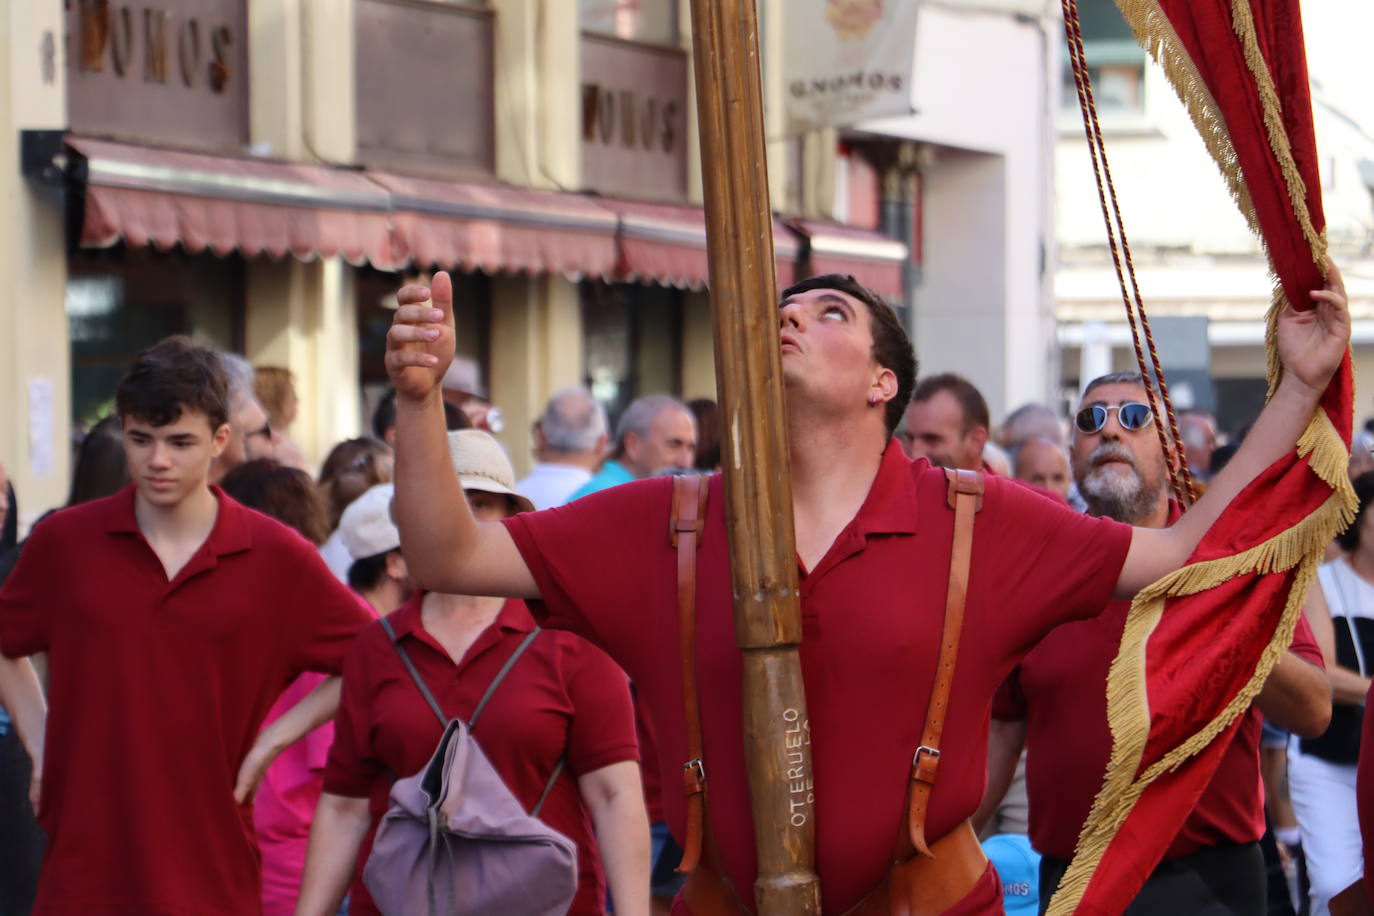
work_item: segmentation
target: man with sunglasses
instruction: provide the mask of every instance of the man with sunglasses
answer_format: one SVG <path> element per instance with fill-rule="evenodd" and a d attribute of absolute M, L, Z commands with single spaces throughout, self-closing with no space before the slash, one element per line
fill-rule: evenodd
<path fill-rule="evenodd" d="M 1107 673 L 1120 643 L 1130 600 L 1111 601 L 1099 617 L 1061 624 L 1039 642 L 1007 679 L 994 702 L 989 751 L 989 786 L 982 810 L 991 810 L 1009 783 L 1023 746 L 1027 748 L 1026 780 L 1031 845 L 1042 855 L 1039 892 L 1043 912 L 1066 869 L 1106 767 L 1112 745 L 1105 704 Z M 1311 631 L 1300 617 L 1292 648 L 1275 668 L 1224 755 L 1220 767 L 1179 834 L 1128 910 L 1130 916 L 1168 912 L 1175 916 L 1211 913 L 1263 916 L 1267 910 L 1265 868 L 1258 841 L 1266 828 L 1258 767 L 1261 715 L 1302 735 L 1321 734 L 1330 716 L 1330 692 Z M 1139 373 L 1122 371 L 1089 382 L 1073 420 L 1072 469 L 1088 513 L 1144 528 L 1161 529 L 1179 519 L 1179 507 L 1169 496 L 1170 460 L 1162 454 L 1147 390 Z"/>
<path fill-rule="evenodd" d="M 915 353 L 892 307 L 852 278 L 829 274 L 785 289 L 777 311 L 803 626 L 801 665 L 806 685 L 815 789 L 816 863 L 825 913 L 846 913 L 883 883 L 906 807 L 913 755 L 933 690 L 954 527 L 945 474 L 924 460 L 910 461 L 892 438 L 915 382 Z M 664 786 L 676 783 L 688 754 L 677 632 L 676 555 L 668 537 L 673 488 L 668 478 L 651 478 L 611 488 L 563 507 L 486 524 L 476 522 L 450 469 L 439 385 L 456 346 L 451 280 L 440 271 L 432 288 L 404 287 L 388 338 L 386 365 L 398 393 L 396 515 L 414 580 L 433 591 L 527 598 L 545 625 L 573 630 L 603 647 L 629 674 L 656 729 Z M 925 821 L 928 840 L 960 839 L 982 796 L 989 704 L 1006 672 L 1059 623 L 1098 615 L 1113 596 L 1126 597 L 1181 566 L 1232 497 L 1268 466 L 1291 452 L 1349 345 L 1350 323 L 1339 275 L 1333 268 L 1327 289 L 1313 292 L 1314 310 L 1282 314 L 1278 335 L 1284 379 L 1242 447 L 1202 500 L 1169 530 L 1140 529 L 1075 513 L 1005 479 L 988 476 L 973 536 L 962 651 L 941 742 L 942 768 Z M 728 542 L 721 480 L 714 478 L 698 554 L 696 632 L 699 710 L 710 787 L 704 826 L 713 841 L 673 911 L 680 916 L 747 912 L 728 889 L 747 899 L 758 875 L 742 731 L 743 684 L 733 622 Z M 1000 913 L 998 879 L 973 846 L 972 855 L 942 855 L 933 861 L 972 865 L 912 888 L 955 899 L 914 912 Z M 666 816 L 679 842 L 688 836 L 685 794 L 664 792 Z"/>

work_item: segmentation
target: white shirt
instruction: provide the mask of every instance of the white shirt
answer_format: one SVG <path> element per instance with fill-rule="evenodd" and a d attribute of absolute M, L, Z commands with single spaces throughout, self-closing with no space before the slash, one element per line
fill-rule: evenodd
<path fill-rule="evenodd" d="M 542 462 L 536 465 L 528 476 L 517 483 L 516 490 L 531 501 L 538 510 L 564 505 L 570 496 L 592 478 L 592 472 L 586 468 L 565 464 Z"/>
<path fill-rule="evenodd" d="M 347 584 L 347 576 L 353 560 L 347 548 L 342 541 L 341 533 L 337 528 L 319 549 L 319 553 L 330 569 L 339 579 L 342 583 Z"/>

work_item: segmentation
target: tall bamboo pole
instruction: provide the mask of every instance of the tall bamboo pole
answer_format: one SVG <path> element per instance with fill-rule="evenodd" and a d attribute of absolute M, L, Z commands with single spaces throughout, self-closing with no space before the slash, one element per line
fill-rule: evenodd
<path fill-rule="evenodd" d="M 766 167 L 765 138 L 755 0 L 692 0 L 693 47 L 707 223 L 717 377 L 724 422 L 723 450 L 727 524 L 730 542 L 736 636 L 743 658 L 745 748 L 758 862 L 755 896 L 761 916 L 819 916 L 819 882 L 814 872 L 814 810 L 809 731 L 798 650 L 801 632 L 789 460 L 782 392 L 772 221 Z"/>

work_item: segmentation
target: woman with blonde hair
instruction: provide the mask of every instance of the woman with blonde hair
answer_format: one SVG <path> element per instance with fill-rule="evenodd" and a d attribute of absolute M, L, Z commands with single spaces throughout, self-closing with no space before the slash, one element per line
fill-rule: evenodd
<path fill-rule="evenodd" d="M 275 458 L 282 464 L 310 472 L 309 467 L 300 448 L 290 436 L 288 430 L 298 415 L 299 401 L 292 372 L 286 368 L 271 366 L 262 366 L 254 369 L 254 393 L 267 415 L 272 434 Z"/>

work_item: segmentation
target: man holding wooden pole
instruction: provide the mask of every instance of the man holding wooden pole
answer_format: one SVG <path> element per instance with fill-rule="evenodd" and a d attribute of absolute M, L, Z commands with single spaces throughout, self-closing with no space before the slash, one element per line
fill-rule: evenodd
<path fill-rule="evenodd" d="M 520 596 L 551 626 L 573 629 L 606 649 L 632 677 L 657 730 L 666 787 L 683 774 L 684 793 L 664 792 L 668 819 L 693 868 L 675 914 L 977 914 L 1001 912 L 999 887 L 966 823 L 983 794 L 989 700 L 1015 663 L 1054 625 L 1096 614 L 1112 595 L 1126 596 L 1180 566 L 1224 507 L 1257 474 L 1293 449 L 1349 343 L 1349 318 L 1337 273 L 1308 313 L 1286 312 L 1278 330 L 1285 377 L 1245 444 L 1200 502 L 1169 530 L 1140 529 L 1078 515 L 1004 480 L 962 479 L 907 459 L 891 436 L 915 382 L 915 355 L 890 306 L 848 277 L 821 277 L 786 290 L 775 311 L 753 3 L 748 0 L 692 0 L 720 386 L 725 418 L 725 479 L 710 481 L 702 524 L 694 491 L 663 478 L 628 484 L 556 509 L 483 526 L 475 523 L 449 468 L 439 385 L 455 346 L 451 281 L 438 273 L 431 288 L 405 287 L 388 340 L 387 367 L 398 392 L 396 513 L 412 573 L 422 586 L 444 592 Z"/>
<path fill-rule="evenodd" d="M 1096 614 L 1111 596 L 1128 596 L 1181 564 L 1233 495 L 1295 444 L 1349 341 L 1349 319 L 1335 270 L 1328 289 L 1314 292 L 1315 310 L 1285 313 L 1278 332 L 1284 379 L 1241 449 L 1201 500 L 1170 529 L 1141 529 L 1078 515 L 1004 480 L 987 479 L 973 535 L 962 641 L 939 748 L 938 783 L 927 753 L 911 764 L 929 717 L 945 614 L 954 522 L 943 471 L 907 459 L 890 435 L 915 378 L 910 346 L 882 300 L 843 277 L 823 278 L 791 289 L 776 312 L 801 592 L 801 661 L 810 705 L 809 722 L 784 706 L 782 720 L 811 748 L 815 767 L 784 787 L 815 802 L 792 810 L 813 825 L 824 913 L 843 914 L 882 887 L 893 893 L 905 875 L 885 882 L 896 844 L 913 840 L 910 820 L 920 820 L 942 871 L 922 875 L 902 892 L 923 909 L 891 910 L 886 898 L 865 913 L 998 913 L 997 881 L 980 863 L 970 879 L 963 823 L 978 805 L 984 781 L 987 721 L 991 695 L 1014 664 L 1054 625 Z M 674 484 L 664 477 L 627 484 L 563 507 L 494 524 L 476 524 L 448 467 L 439 383 L 454 347 L 451 283 L 441 272 L 431 288 L 405 287 L 388 343 L 387 366 L 398 392 L 396 513 L 413 576 L 426 588 L 447 592 L 506 595 L 533 600 L 548 625 L 573 629 L 604 647 L 630 674 L 657 729 L 667 787 L 690 755 L 680 667 L 677 555 L 669 534 Z M 745 698 L 732 609 L 725 498 L 714 479 L 695 566 L 697 591 L 694 657 L 704 752 L 699 758 L 709 782 L 702 864 L 692 878 L 705 909 L 678 904 L 680 913 L 746 912 L 757 867 L 742 731 Z M 689 849 L 689 807 L 683 796 L 667 790 L 664 802 L 676 837 Z M 933 786 L 927 812 L 907 808 L 914 768 Z M 768 473 L 749 455 L 736 451 L 726 472 Z"/>

